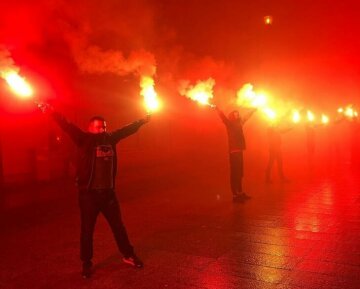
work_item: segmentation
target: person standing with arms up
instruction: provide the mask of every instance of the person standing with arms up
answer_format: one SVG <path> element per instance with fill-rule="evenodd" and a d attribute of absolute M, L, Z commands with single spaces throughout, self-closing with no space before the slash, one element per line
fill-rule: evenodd
<path fill-rule="evenodd" d="M 243 191 L 242 181 L 244 173 L 243 153 L 246 148 L 246 144 L 245 137 L 243 131 L 243 126 L 246 122 L 253 114 L 257 109 L 252 109 L 245 117 L 241 117 L 237 110 L 233 111 L 226 117 L 222 110 L 216 106 L 215 108 L 217 111 L 226 128 L 228 137 L 229 156 L 230 164 L 230 184 L 234 202 L 246 200 L 252 198 Z"/>
<path fill-rule="evenodd" d="M 121 214 L 115 191 L 115 180 L 117 169 L 117 161 L 116 144 L 121 140 L 137 132 L 141 126 L 149 121 L 149 116 L 146 117 L 109 133 L 106 130 L 106 122 L 104 118 L 100 116 L 95 116 L 90 119 L 87 131 L 83 131 L 75 125 L 68 121 L 60 114 L 54 111 L 52 107 L 47 104 L 39 104 L 39 107 L 42 112 L 50 114 L 57 123 L 70 137 L 78 148 L 77 184 L 79 191 L 79 200 L 81 223 L 80 246 L 80 256 L 82 263 L 82 273 L 83 278 L 90 278 L 93 272 L 92 266 L 93 248 L 93 235 L 97 217 L 100 212 L 103 214 L 110 226 L 120 252 L 122 253 L 124 262 L 136 268 L 143 268 L 143 263 L 136 255 L 130 242 L 124 225 L 121 218 Z"/>
<path fill-rule="evenodd" d="M 282 134 L 289 132 L 293 128 L 289 128 L 281 129 L 278 123 L 272 123 L 268 128 L 268 138 L 269 152 L 269 156 L 268 163 L 266 169 L 266 177 L 265 179 L 266 183 L 272 183 L 271 174 L 274 163 L 276 162 L 279 176 L 282 182 L 288 182 L 288 179 L 285 177 L 283 169 L 282 146 Z"/>

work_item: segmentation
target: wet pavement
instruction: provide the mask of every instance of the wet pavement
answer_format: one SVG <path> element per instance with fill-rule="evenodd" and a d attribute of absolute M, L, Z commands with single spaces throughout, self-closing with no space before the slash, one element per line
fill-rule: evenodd
<path fill-rule="evenodd" d="M 143 259 L 145 266 L 142 270 L 133 269 L 122 262 L 109 228 L 103 217 L 99 217 L 94 237 L 94 254 L 95 272 L 91 279 L 85 280 L 80 277 L 80 263 L 78 259 L 79 217 L 75 190 L 71 183 L 65 182 L 32 188 L 24 188 L 7 192 L 3 201 L 9 209 L 2 214 L 0 278 L 0 288 L 8 289 L 15 288 L 167 288 L 207 289 L 256 288 L 272 289 L 299 288 L 313 289 L 360 288 L 360 183 L 359 172 L 345 168 L 335 174 L 322 173 L 312 178 L 300 176 L 287 183 L 265 184 L 254 175 L 247 178 L 245 186 L 253 198 L 245 203 L 232 203 L 228 188 L 226 172 L 211 169 L 194 171 L 185 167 L 174 170 L 170 177 L 155 170 L 143 171 L 129 171 L 120 178 L 118 194 L 120 198 L 123 218 L 138 255 Z M 37 194 L 37 201 L 21 206 L 17 205 L 28 198 L 30 194 Z M 151 176 L 146 179 L 135 179 L 134 175 Z"/>

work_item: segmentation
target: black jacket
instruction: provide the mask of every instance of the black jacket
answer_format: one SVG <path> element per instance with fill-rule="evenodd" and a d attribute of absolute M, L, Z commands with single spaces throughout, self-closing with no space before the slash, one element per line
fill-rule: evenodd
<path fill-rule="evenodd" d="M 243 126 L 244 122 L 242 120 L 232 121 L 227 118 L 222 111 L 218 110 L 219 115 L 226 127 L 228 136 L 228 142 L 229 150 L 230 152 L 236 150 L 245 150 L 246 148 L 246 144 L 244 135 L 243 130 Z"/>
<path fill-rule="evenodd" d="M 78 147 L 77 181 L 78 187 L 84 189 L 89 188 L 94 167 L 95 151 L 96 146 L 101 145 L 111 145 L 114 152 L 114 156 L 113 175 L 114 179 L 113 183 L 115 183 L 115 178 L 117 170 L 117 162 L 116 145 L 120 140 L 129 136 L 137 131 L 146 121 L 142 119 L 125 126 L 110 133 L 105 132 L 100 134 L 94 134 L 82 131 L 82 130 L 67 120 L 60 114 L 53 111 L 52 116 L 58 124 L 70 137 Z"/>

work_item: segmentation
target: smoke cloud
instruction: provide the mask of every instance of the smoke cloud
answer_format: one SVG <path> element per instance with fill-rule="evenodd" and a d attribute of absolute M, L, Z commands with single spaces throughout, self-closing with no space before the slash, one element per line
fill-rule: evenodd
<path fill-rule="evenodd" d="M 4 74 L 9 71 L 13 71 L 18 72 L 19 70 L 19 69 L 15 64 L 12 58 L 10 53 L 6 48 L 2 47 L 0 47 L 0 75 L 2 78 Z"/>
<path fill-rule="evenodd" d="M 357 1 L 348 0 L 341 5 L 330 4 L 324 7 L 311 1 L 289 3 L 284 5 L 283 1 L 272 1 L 271 5 L 262 1 L 248 2 L 230 1 L 225 4 L 218 1 L 199 0 L 184 4 L 173 1 L 138 0 L 134 1 L 112 0 L 103 2 L 78 0 L 70 2 L 64 0 L 32 1 L 17 0 L 0 4 L 0 42 L 12 52 L 17 64 L 33 53 L 37 58 L 44 57 L 44 52 L 52 55 L 46 61 L 75 64 L 81 72 L 89 74 L 144 75 L 157 75 L 157 82 L 177 86 L 178 79 L 188 79 L 193 82 L 211 77 L 216 79 L 217 89 L 239 89 L 246 81 L 258 86 L 264 86 L 287 98 L 291 94 L 308 101 L 315 102 L 314 94 L 329 97 L 341 94 L 356 95 L 359 90 L 356 85 L 360 60 L 357 52 L 360 44 L 356 37 L 358 30 Z M 264 27 L 263 15 L 271 15 L 274 20 L 273 25 Z M 15 14 L 17 21 L 12 21 Z"/>
<path fill-rule="evenodd" d="M 141 75 L 154 75 L 156 71 L 155 58 L 153 54 L 144 50 L 136 51 L 131 52 L 128 58 L 125 58 L 121 51 L 105 50 L 97 46 L 84 44 L 82 45 L 72 46 L 72 50 L 75 62 L 76 62 L 80 70 L 87 73 L 111 73 L 122 76 L 133 73 Z"/>

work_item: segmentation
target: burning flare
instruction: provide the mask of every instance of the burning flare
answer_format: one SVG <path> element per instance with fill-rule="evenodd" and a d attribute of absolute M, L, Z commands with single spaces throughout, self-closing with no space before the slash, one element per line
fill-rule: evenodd
<path fill-rule="evenodd" d="M 301 116 L 299 112 L 300 111 L 294 110 L 293 113 L 292 117 L 292 121 L 295 123 L 299 123 L 301 120 Z"/>
<path fill-rule="evenodd" d="M 18 95 L 24 98 L 30 98 L 33 94 L 33 90 L 29 83 L 15 71 L 11 71 L 9 72 L 1 73 L 1 75 L 6 81 L 13 92 Z"/>
<path fill-rule="evenodd" d="M 322 114 L 321 118 L 321 122 L 324 124 L 328 124 L 329 122 L 329 117 L 327 115 L 323 114 Z"/>
<path fill-rule="evenodd" d="M 264 93 L 258 93 L 253 90 L 253 85 L 249 83 L 246 83 L 237 93 L 237 104 L 240 106 L 245 106 L 249 107 L 258 108 L 264 107 L 267 103 L 268 102 L 267 97 Z"/>
<path fill-rule="evenodd" d="M 275 111 L 276 110 L 274 110 L 271 108 L 267 107 L 263 109 L 263 111 L 266 117 L 271 121 L 275 121 L 277 117 L 277 115 Z"/>
<path fill-rule="evenodd" d="M 342 114 L 346 117 L 350 119 L 352 119 L 358 117 L 358 112 L 354 109 L 352 105 L 349 105 L 344 108 L 342 107 L 338 108 L 338 113 Z"/>
<path fill-rule="evenodd" d="M 307 118 L 309 122 L 313 122 L 315 120 L 315 116 L 312 112 L 308 110 L 307 113 Z"/>
<path fill-rule="evenodd" d="M 344 114 L 344 115 L 350 118 L 356 117 L 355 116 L 355 110 L 350 106 L 349 106 L 345 109 Z"/>
<path fill-rule="evenodd" d="M 211 78 L 207 79 L 209 80 L 203 81 L 198 81 L 195 86 L 189 85 L 188 81 L 182 83 L 179 90 L 180 95 L 186 96 L 187 97 L 203 105 L 207 105 L 213 107 L 214 107 L 214 105 L 210 103 L 210 99 L 214 98 L 213 97 L 213 88 L 215 84 L 215 80 Z"/>
<path fill-rule="evenodd" d="M 154 88 L 154 81 L 152 77 L 148 76 L 142 76 L 140 82 L 141 91 L 140 93 L 144 98 L 144 104 L 148 112 L 151 113 L 157 111 L 160 107 L 160 102 L 158 98 L 157 94 Z"/>
<path fill-rule="evenodd" d="M 25 98 L 32 96 L 33 90 L 29 84 L 28 84 L 24 78 L 19 75 L 19 68 L 15 64 L 13 60 L 9 51 L 5 48 L 0 46 L 0 77 L 4 79 L 7 83 L 13 92 L 18 95 Z"/>

